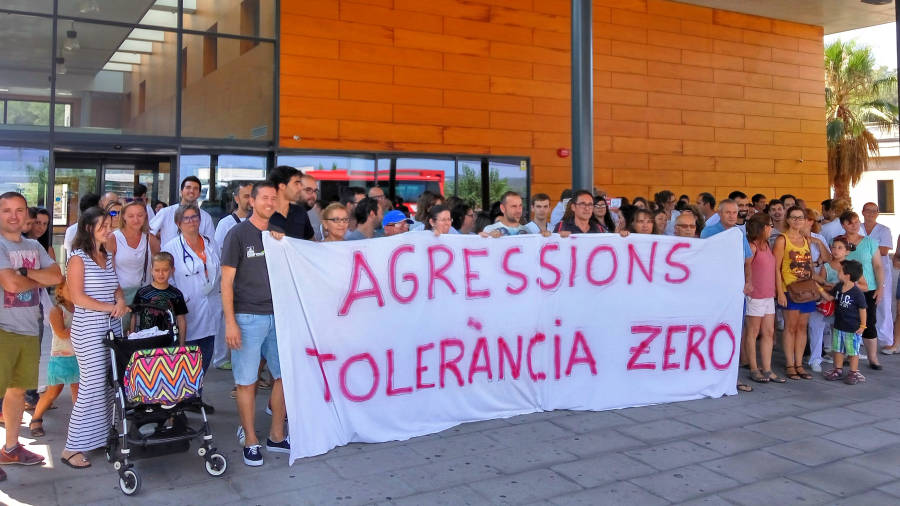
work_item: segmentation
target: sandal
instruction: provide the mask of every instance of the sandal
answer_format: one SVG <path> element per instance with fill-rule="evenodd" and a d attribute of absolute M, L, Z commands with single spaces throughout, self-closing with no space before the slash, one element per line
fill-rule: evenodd
<path fill-rule="evenodd" d="M 813 379 L 813 375 L 805 370 L 802 366 L 795 366 L 796 374 L 801 378 L 805 380 L 811 380 Z"/>
<path fill-rule="evenodd" d="M 32 437 L 36 438 L 45 436 L 46 435 L 42 425 L 43 419 L 32 419 L 29 424 L 30 433 Z M 33 427 L 34 424 L 38 424 L 38 427 Z"/>
<path fill-rule="evenodd" d="M 70 467 L 74 469 L 85 469 L 91 467 L 92 464 L 85 458 L 82 452 L 77 452 L 67 457 L 60 457 L 61 462 Z M 81 461 L 80 463 L 85 465 L 76 465 L 72 463 L 72 459 L 79 455 L 81 456 Z"/>
<path fill-rule="evenodd" d="M 755 382 L 760 383 L 768 383 L 770 380 L 770 378 L 764 375 L 760 369 L 755 369 L 750 371 L 750 379 Z"/>
<path fill-rule="evenodd" d="M 787 378 L 793 380 L 800 380 L 801 378 L 797 371 L 797 367 L 795 366 L 786 366 L 785 369 Z"/>
<path fill-rule="evenodd" d="M 784 378 L 779 376 L 775 373 L 770 370 L 768 371 L 763 371 L 762 375 L 764 375 L 772 382 L 782 384 L 786 383 L 788 381 Z"/>
<path fill-rule="evenodd" d="M 751 386 L 738 382 L 736 386 L 738 391 L 745 392 L 751 392 L 754 390 Z"/>

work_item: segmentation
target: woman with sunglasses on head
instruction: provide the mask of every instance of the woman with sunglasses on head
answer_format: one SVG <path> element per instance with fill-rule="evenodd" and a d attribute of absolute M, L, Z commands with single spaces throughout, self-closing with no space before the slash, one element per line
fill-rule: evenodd
<path fill-rule="evenodd" d="M 775 258 L 777 297 L 778 304 L 784 308 L 784 321 L 783 346 L 786 362 L 786 376 L 793 380 L 806 379 L 811 380 L 813 376 L 801 366 L 807 341 L 807 328 L 810 314 L 816 311 L 816 301 L 800 302 L 792 300 L 787 288 L 794 283 L 811 279 L 813 272 L 812 256 L 809 242 L 803 234 L 806 218 L 804 209 L 793 205 L 786 214 L 788 226 L 787 231 L 776 238 L 773 249 Z"/>
<path fill-rule="evenodd" d="M 108 204 L 105 208 L 106 213 L 110 218 L 110 231 L 118 230 L 121 225 L 121 217 L 123 208 L 122 204 L 118 201 L 113 201 Z"/>
<path fill-rule="evenodd" d="M 869 367 L 874 370 L 882 370 L 882 365 L 878 362 L 877 323 L 877 302 L 884 296 L 882 286 L 884 275 L 879 245 L 876 241 L 860 234 L 861 223 L 858 215 L 851 211 L 845 211 L 839 218 L 844 229 L 846 238 L 850 249 L 847 259 L 860 262 L 863 267 L 863 276 L 869 289 L 864 292 L 867 306 L 865 327 L 862 335 Z"/>
<path fill-rule="evenodd" d="M 322 213 L 322 223 L 324 230 L 324 235 L 323 242 L 343 241 L 348 230 L 350 221 L 349 213 L 346 207 L 338 202 L 334 202 L 325 207 Z"/>
<path fill-rule="evenodd" d="M 118 279 L 127 302 L 131 303 L 137 290 L 151 281 L 151 273 L 152 257 L 161 250 L 159 238 L 149 233 L 146 207 L 140 201 L 133 201 L 122 206 L 119 225 L 105 243 L 106 250 L 112 255 Z M 126 329 L 130 328 L 130 314 L 122 321 Z"/>
<path fill-rule="evenodd" d="M 174 259 L 174 272 L 170 283 L 182 292 L 188 311 L 186 318 L 187 328 L 182 332 L 186 344 L 199 346 L 202 356 L 202 366 L 204 374 L 209 367 L 214 353 L 216 335 L 223 313 L 220 285 L 221 271 L 219 248 L 212 239 L 200 234 L 201 214 L 198 206 L 194 203 L 179 206 L 174 215 L 174 221 L 180 233 L 163 246 L 162 250 L 171 254 Z M 212 414 L 215 409 L 203 403 L 207 413 Z"/>

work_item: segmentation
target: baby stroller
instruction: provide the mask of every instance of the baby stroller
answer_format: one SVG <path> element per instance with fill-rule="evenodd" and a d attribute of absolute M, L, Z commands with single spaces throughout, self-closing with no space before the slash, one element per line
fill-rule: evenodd
<path fill-rule="evenodd" d="M 206 471 L 213 476 L 221 476 L 227 469 L 227 460 L 213 445 L 213 438 L 199 392 L 202 382 L 202 363 L 200 351 L 196 346 L 178 346 L 178 331 L 172 309 L 143 304 L 136 304 L 132 306 L 134 318 L 140 321 L 141 311 L 151 311 L 156 315 L 164 314 L 168 326 L 150 337 L 132 338 L 116 336 L 110 323 L 105 342 L 109 349 L 111 361 L 111 383 L 115 391 L 115 407 L 106 450 L 107 459 L 119 474 L 119 485 L 122 492 L 129 496 L 137 493 L 141 485 L 140 477 L 130 460 L 136 453 L 153 454 L 165 454 L 189 451 L 191 439 L 202 438 L 202 443 L 196 453 L 204 458 Z M 185 413 L 188 408 L 199 411 L 203 424 L 191 426 Z"/>

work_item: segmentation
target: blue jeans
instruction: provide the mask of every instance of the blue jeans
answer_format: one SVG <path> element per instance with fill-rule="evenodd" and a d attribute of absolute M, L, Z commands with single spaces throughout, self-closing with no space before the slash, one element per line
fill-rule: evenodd
<path fill-rule="evenodd" d="M 274 380 L 281 378 L 274 315 L 262 315 L 239 313 L 234 316 L 241 331 L 241 347 L 232 351 L 232 372 L 237 385 L 247 386 L 256 383 L 258 376 L 258 372 L 261 356 L 266 359 L 268 368 Z"/>

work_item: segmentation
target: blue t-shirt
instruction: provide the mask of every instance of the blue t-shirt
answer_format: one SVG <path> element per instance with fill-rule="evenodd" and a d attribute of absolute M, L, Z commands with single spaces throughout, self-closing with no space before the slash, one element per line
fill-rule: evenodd
<path fill-rule="evenodd" d="M 855 284 L 846 292 L 841 292 L 843 283 L 838 283 L 831 292 L 835 296 L 834 328 L 846 332 L 854 332 L 858 330 L 861 323 L 860 319 L 859 310 L 867 308 L 867 304 L 863 293 Z"/>
<path fill-rule="evenodd" d="M 708 238 L 726 230 L 720 221 L 714 224 L 707 226 L 702 230 L 700 237 L 703 238 Z M 753 255 L 748 241 L 746 235 L 742 234 L 744 257 L 746 259 L 751 258 Z"/>

